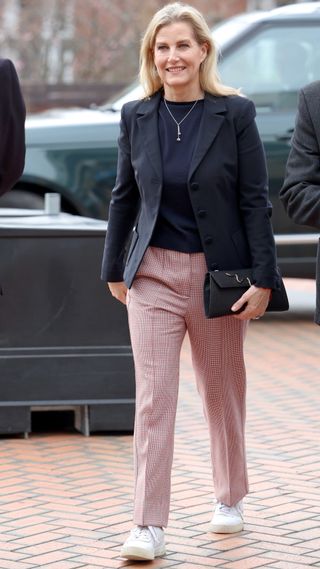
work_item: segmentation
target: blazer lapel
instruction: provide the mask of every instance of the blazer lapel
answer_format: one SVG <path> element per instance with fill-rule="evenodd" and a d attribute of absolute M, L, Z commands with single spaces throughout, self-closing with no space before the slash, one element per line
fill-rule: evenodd
<path fill-rule="evenodd" d="M 163 177 L 161 155 L 158 122 L 158 109 L 161 97 L 160 91 L 151 97 L 142 101 L 137 111 L 137 121 L 141 135 L 141 142 L 152 166 L 161 184 Z M 206 93 L 205 97 L 203 113 L 196 142 L 195 148 L 189 170 L 188 178 L 190 179 L 192 175 L 209 149 L 217 135 L 223 123 L 226 110 L 226 105 L 223 97 L 216 97 Z"/>
<path fill-rule="evenodd" d="M 224 121 L 224 115 L 226 112 L 226 105 L 223 97 L 217 97 L 207 94 L 206 93 L 204 101 L 204 107 L 195 147 L 189 170 L 188 178 L 189 180 L 212 144 L 218 133 Z"/>
<path fill-rule="evenodd" d="M 139 107 L 137 111 L 137 121 L 141 135 L 141 141 L 151 164 L 161 183 L 163 178 L 159 135 L 158 122 L 158 109 L 161 97 L 161 93 L 159 92 L 149 98 L 144 100 Z"/>

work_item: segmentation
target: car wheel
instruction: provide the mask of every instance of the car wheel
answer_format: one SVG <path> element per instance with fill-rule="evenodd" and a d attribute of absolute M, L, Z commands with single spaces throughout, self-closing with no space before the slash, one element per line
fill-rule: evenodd
<path fill-rule="evenodd" d="M 8 208 L 31 209 L 44 209 L 44 197 L 35 193 L 24 190 L 14 189 L 1 196 L 0 201 L 0 208 Z"/>

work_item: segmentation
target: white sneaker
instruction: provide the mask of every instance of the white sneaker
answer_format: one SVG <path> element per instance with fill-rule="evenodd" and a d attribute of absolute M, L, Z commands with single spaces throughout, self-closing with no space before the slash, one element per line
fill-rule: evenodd
<path fill-rule="evenodd" d="M 218 501 L 217 503 L 214 514 L 209 527 L 212 532 L 219 533 L 234 533 L 239 532 L 243 529 L 244 525 L 243 514 L 243 505 L 241 499 L 236 505 L 231 507 L 224 504 Z"/>
<path fill-rule="evenodd" d="M 152 560 L 163 555 L 166 553 L 163 528 L 151 526 L 137 526 L 132 529 L 129 536 L 122 547 L 121 552 L 121 557 L 137 560 Z"/>

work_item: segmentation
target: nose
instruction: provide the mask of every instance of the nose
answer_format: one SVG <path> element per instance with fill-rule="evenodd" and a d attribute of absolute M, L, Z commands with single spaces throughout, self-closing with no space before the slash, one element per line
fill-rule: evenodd
<path fill-rule="evenodd" d="M 180 57 L 179 56 L 176 50 L 176 47 L 171 47 L 168 56 L 168 61 L 178 61 L 176 60 Z"/>

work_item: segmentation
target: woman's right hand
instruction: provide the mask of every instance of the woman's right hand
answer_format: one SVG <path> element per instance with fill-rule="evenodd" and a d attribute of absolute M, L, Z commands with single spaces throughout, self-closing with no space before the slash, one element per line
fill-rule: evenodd
<path fill-rule="evenodd" d="M 127 287 L 124 282 L 109 282 L 107 284 L 112 295 L 114 297 L 121 302 L 126 305 L 126 297 L 128 288 Z"/>

